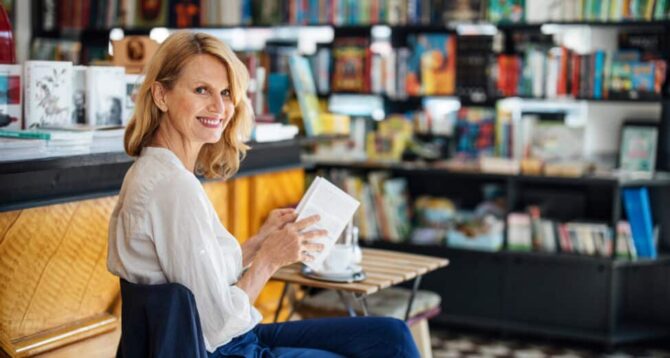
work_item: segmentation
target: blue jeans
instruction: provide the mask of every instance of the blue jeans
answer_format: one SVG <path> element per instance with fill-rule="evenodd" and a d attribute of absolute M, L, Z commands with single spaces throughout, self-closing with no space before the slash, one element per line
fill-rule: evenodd
<path fill-rule="evenodd" d="M 330 318 L 296 321 L 272 324 L 259 324 L 251 331 L 241 336 L 237 337 L 227 344 L 218 348 L 210 357 L 242 356 L 248 358 L 268 358 L 275 357 L 296 358 L 317 357 L 321 358 L 350 357 L 397 357 L 418 358 L 419 354 L 408 328 L 404 321 L 392 318 L 380 317 L 362 317 L 348 318 Z"/>

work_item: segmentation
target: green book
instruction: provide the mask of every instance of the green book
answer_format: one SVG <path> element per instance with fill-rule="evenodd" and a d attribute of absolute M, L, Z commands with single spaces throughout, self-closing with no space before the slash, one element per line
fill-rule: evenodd
<path fill-rule="evenodd" d="M 0 130 L 0 137 L 16 138 L 27 139 L 42 139 L 49 140 L 52 134 L 48 133 L 31 131 L 24 131 L 4 130 Z"/>

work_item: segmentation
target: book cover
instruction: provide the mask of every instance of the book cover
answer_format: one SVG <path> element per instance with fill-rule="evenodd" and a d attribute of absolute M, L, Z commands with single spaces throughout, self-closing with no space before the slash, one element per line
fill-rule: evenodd
<path fill-rule="evenodd" d="M 367 40 L 364 38 L 342 38 L 335 40 L 333 47 L 333 72 L 331 84 L 332 91 L 337 92 L 369 92 L 369 78 L 365 79 L 369 74 Z"/>
<path fill-rule="evenodd" d="M 269 0 L 252 0 L 252 16 L 254 24 L 263 25 L 276 25 L 282 23 L 282 16 L 286 10 L 287 5 L 283 1 Z"/>
<path fill-rule="evenodd" d="M 467 158 L 478 158 L 482 156 L 493 156 L 495 148 L 495 110 L 489 108 L 479 107 L 464 107 L 459 110 L 456 128 L 456 150 L 459 156 Z"/>
<path fill-rule="evenodd" d="M 86 79 L 86 110 L 87 124 L 92 125 L 121 125 L 123 112 L 124 100 L 126 93 L 125 72 L 123 67 L 112 67 L 92 66 L 87 68 Z"/>
<path fill-rule="evenodd" d="M 298 55 L 292 55 L 289 60 L 289 65 L 294 87 L 301 111 L 303 120 L 304 129 L 307 136 L 315 136 L 321 134 L 320 117 L 320 110 L 314 82 L 309 62 L 306 58 Z"/>
<path fill-rule="evenodd" d="M 65 126 L 71 124 L 72 90 L 72 63 L 55 61 L 26 61 L 24 66 L 25 90 L 24 96 L 25 102 L 25 128 L 44 126 Z"/>
<path fill-rule="evenodd" d="M 408 200 L 407 180 L 403 178 L 394 178 L 384 181 L 383 183 L 385 198 L 385 202 L 390 209 L 389 212 L 391 219 L 392 230 L 398 241 L 408 241 L 411 229 L 410 214 Z"/>
<path fill-rule="evenodd" d="M 421 48 L 420 66 L 421 72 L 421 83 L 422 93 L 426 95 L 447 95 L 455 93 L 456 48 L 455 43 L 455 37 L 443 34 L 420 34 L 417 39 L 417 48 Z"/>
<path fill-rule="evenodd" d="M 22 100 L 21 93 L 22 65 L 6 65 L 2 64 L 0 67 L 0 129 L 7 129 L 16 130 L 22 128 Z"/>
<path fill-rule="evenodd" d="M 438 5 L 442 5 L 442 17 L 441 21 L 446 23 L 452 21 L 471 21 L 482 20 L 483 6 L 484 8 L 485 1 L 481 0 L 458 0 L 454 1 L 450 0 L 449 1 L 445 1 L 441 4 L 436 4 L 434 11 L 439 13 L 440 9 Z"/>
<path fill-rule="evenodd" d="M 650 93 L 654 93 L 655 83 L 655 77 L 654 62 L 641 62 L 633 64 L 632 69 L 633 72 L 632 77 L 632 89 L 635 91 Z"/>
<path fill-rule="evenodd" d="M 653 236 L 653 225 L 648 191 L 646 187 L 636 187 L 634 188 L 626 188 L 622 191 L 624 206 L 630 225 L 636 253 L 641 258 L 649 258 L 653 259 L 657 257 L 657 252 Z"/>
<path fill-rule="evenodd" d="M 163 27 L 167 25 L 168 13 L 168 0 L 137 0 L 135 14 L 135 25 L 140 28 Z"/>
<path fill-rule="evenodd" d="M 195 28 L 200 26 L 200 0 L 169 0 L 169 26 L 175 28 Z"/>
<path fill-rule="evenodd" d="M 305 230 L 317 230 L 322 229 L 328 232 L 327 237 L 315 240 L 314 241 L 324 245 L 324 250 L 319 253 L 313 253 L 314 260 L 310 262 L 304 262 L 305 265 L 317 271 L 321 268 L 323 262 L 328 255 L 334 244 L 340 236 L 348 223 L 351 221 L 360 203 L 348 194 L 324 178 L 317 176 L 308 189 L 296 208 L 298 214 L 297 221 L 301 220 L 316 214 L 320 215 L 320 221 Z"/>

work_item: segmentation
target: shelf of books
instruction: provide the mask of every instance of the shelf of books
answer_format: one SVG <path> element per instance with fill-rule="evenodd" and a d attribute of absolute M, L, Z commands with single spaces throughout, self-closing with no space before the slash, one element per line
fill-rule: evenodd
<path fill-rule="evenodd" d="M 439 293 L 442 297 L 442 313 L 433 319 L 431 323 L 474 327 L 506 333 L 537 335 L 559 339 L 584 341 L 608 346 L 664 337 L 669 333 L 667 326 L 648 316 L 651 311 L 659 311 L 658 304 L 651 303 L 659 299 L 649 292 L 649 278 L 643 283 L 635 283 L 649 276 L 661 274 L 657 264 L 653 265 L 646 262 L 631 262 L 591 257 L 502 251 L 494 253 L 451 248 L 442 246 L 395 243 L 383 241 L 363 241 L 367 246 L 420 254 L 443 255 L 450 258 L 450 269 L 440 273 L 427 274 L 422 281 L 422 287 Z M 638 312 L 631 308 L 637 305 L 645 306 L 649 312 Z M 662 257 L 663 263 L 667 264 L 667 257 Z"/>

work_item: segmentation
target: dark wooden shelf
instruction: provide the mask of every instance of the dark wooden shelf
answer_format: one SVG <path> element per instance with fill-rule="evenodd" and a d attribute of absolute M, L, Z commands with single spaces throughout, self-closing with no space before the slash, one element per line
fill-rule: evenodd
<path fill-rule="evenodd" d="M 312 160 L 307 158 L 306 163 L 308 169 L 326 167 L 361 170 L 388 170 L 410 174 L 415 173 L 421 173 L 459 177 L 480 178 L 486 180 L 494 179 L 503 180 L 510 179 L 520 183 L 554 184 L 567 185 L 591 185 L 627 187 L 642 186 L 670 186 L 670 173 L 657 173 L 653 178 L 643 179 L 630 179 L 613 176 L 608 177 L 604 176 L 565 177 L 547 176 L 538 176 L 519 174 L 505 174 L 465 171 L 457 171 L 433 166 L 424 162 L 376 162 Z"/>
<path fill-rule="evenodd" d="M 448 258 L 452 254 L 467 255 L 481 258 L 496 256 L 512 259 L 529 260 L 538 260 L 547 264 L 570 265 L 577 263 L 599 265 L 605 265 L 609 267 L 615 268 L 638 267 L 651 266 L 670 263 L 670 254 L 661 254 L 655 259 L 626 260 L 622 259 L 598 256 L 582 255 L 571 253 L 558 253 L 537 252 L 531 251 L 527 252 L 506 250 L 494 251 L 483 251 L 449 247 L 445 245 L 433 244 L 416 244 L 408 242 L 394 242 L 380 239 L 378 240 L 362 240 L 361 245 L 367 247 L 379 248 L 403 252 L 425 251 L 430 252 L 436 256 Z"/>
<path fill-rule="evenodd" d="M 395 97 L 390 97 L 385 94 L 381 94 L 357 92 L 332 92 L 330 93 L 321 93 L 317 95 L 321 98 L 328 98 L 332 95 L 373 95 L 380 96 L 392 106 L 417 107 L 421 106 L 423 99 L 429 97 L 452 97 L 459 100 L 463 106 L 483 106 L 494 107 L 497 101 L 510 98 L 518 98 L 528 100 L 538 100 L 550 102 L 552 101 L 559 102 L 577 102 L 584 101 L 592 103 L 638 103 L 661 104 L 662 96 L 643 96 L 639 98 L 633 98 L 621 97 L 597 99 L 593 98 L 576 98 L 572 97 L 552 98 L 540 97 L 518 96 L 486 96 L 482 99 L 477 99 L 470 95 L 455 94 L 449 95 L 431 95 L 409 96 L 403 98 Z"/>
<path fill-rule="evenodd" d="M 573 26 L 611 27 L 631 27 L 652 28 L 656 27 L 661 28 L 670 26 L 670 20 L 654 20 L 650 21 L 646 20 L 624 20 L 620 21 L 558 21 L 560 22 L 552 21 L 544 23 L 499 23 L 494 25 L 501 30 L 524 30 L 539 29 L 544 25 Z"/>
<path fill-rule="evenodd" d="M 5 211 L 112 195 L 117 194 L 126 172 L 135 160 L 122 152 L 103 153 L 7 162 L 0 162 L 0 211 Z M 250 143 L 251 149 L 241 164 L 240 170 L 235 177 L 242 177 L 303 166 L 300 160 L 300 145 L 297 140 L 267 143 Z"/>

